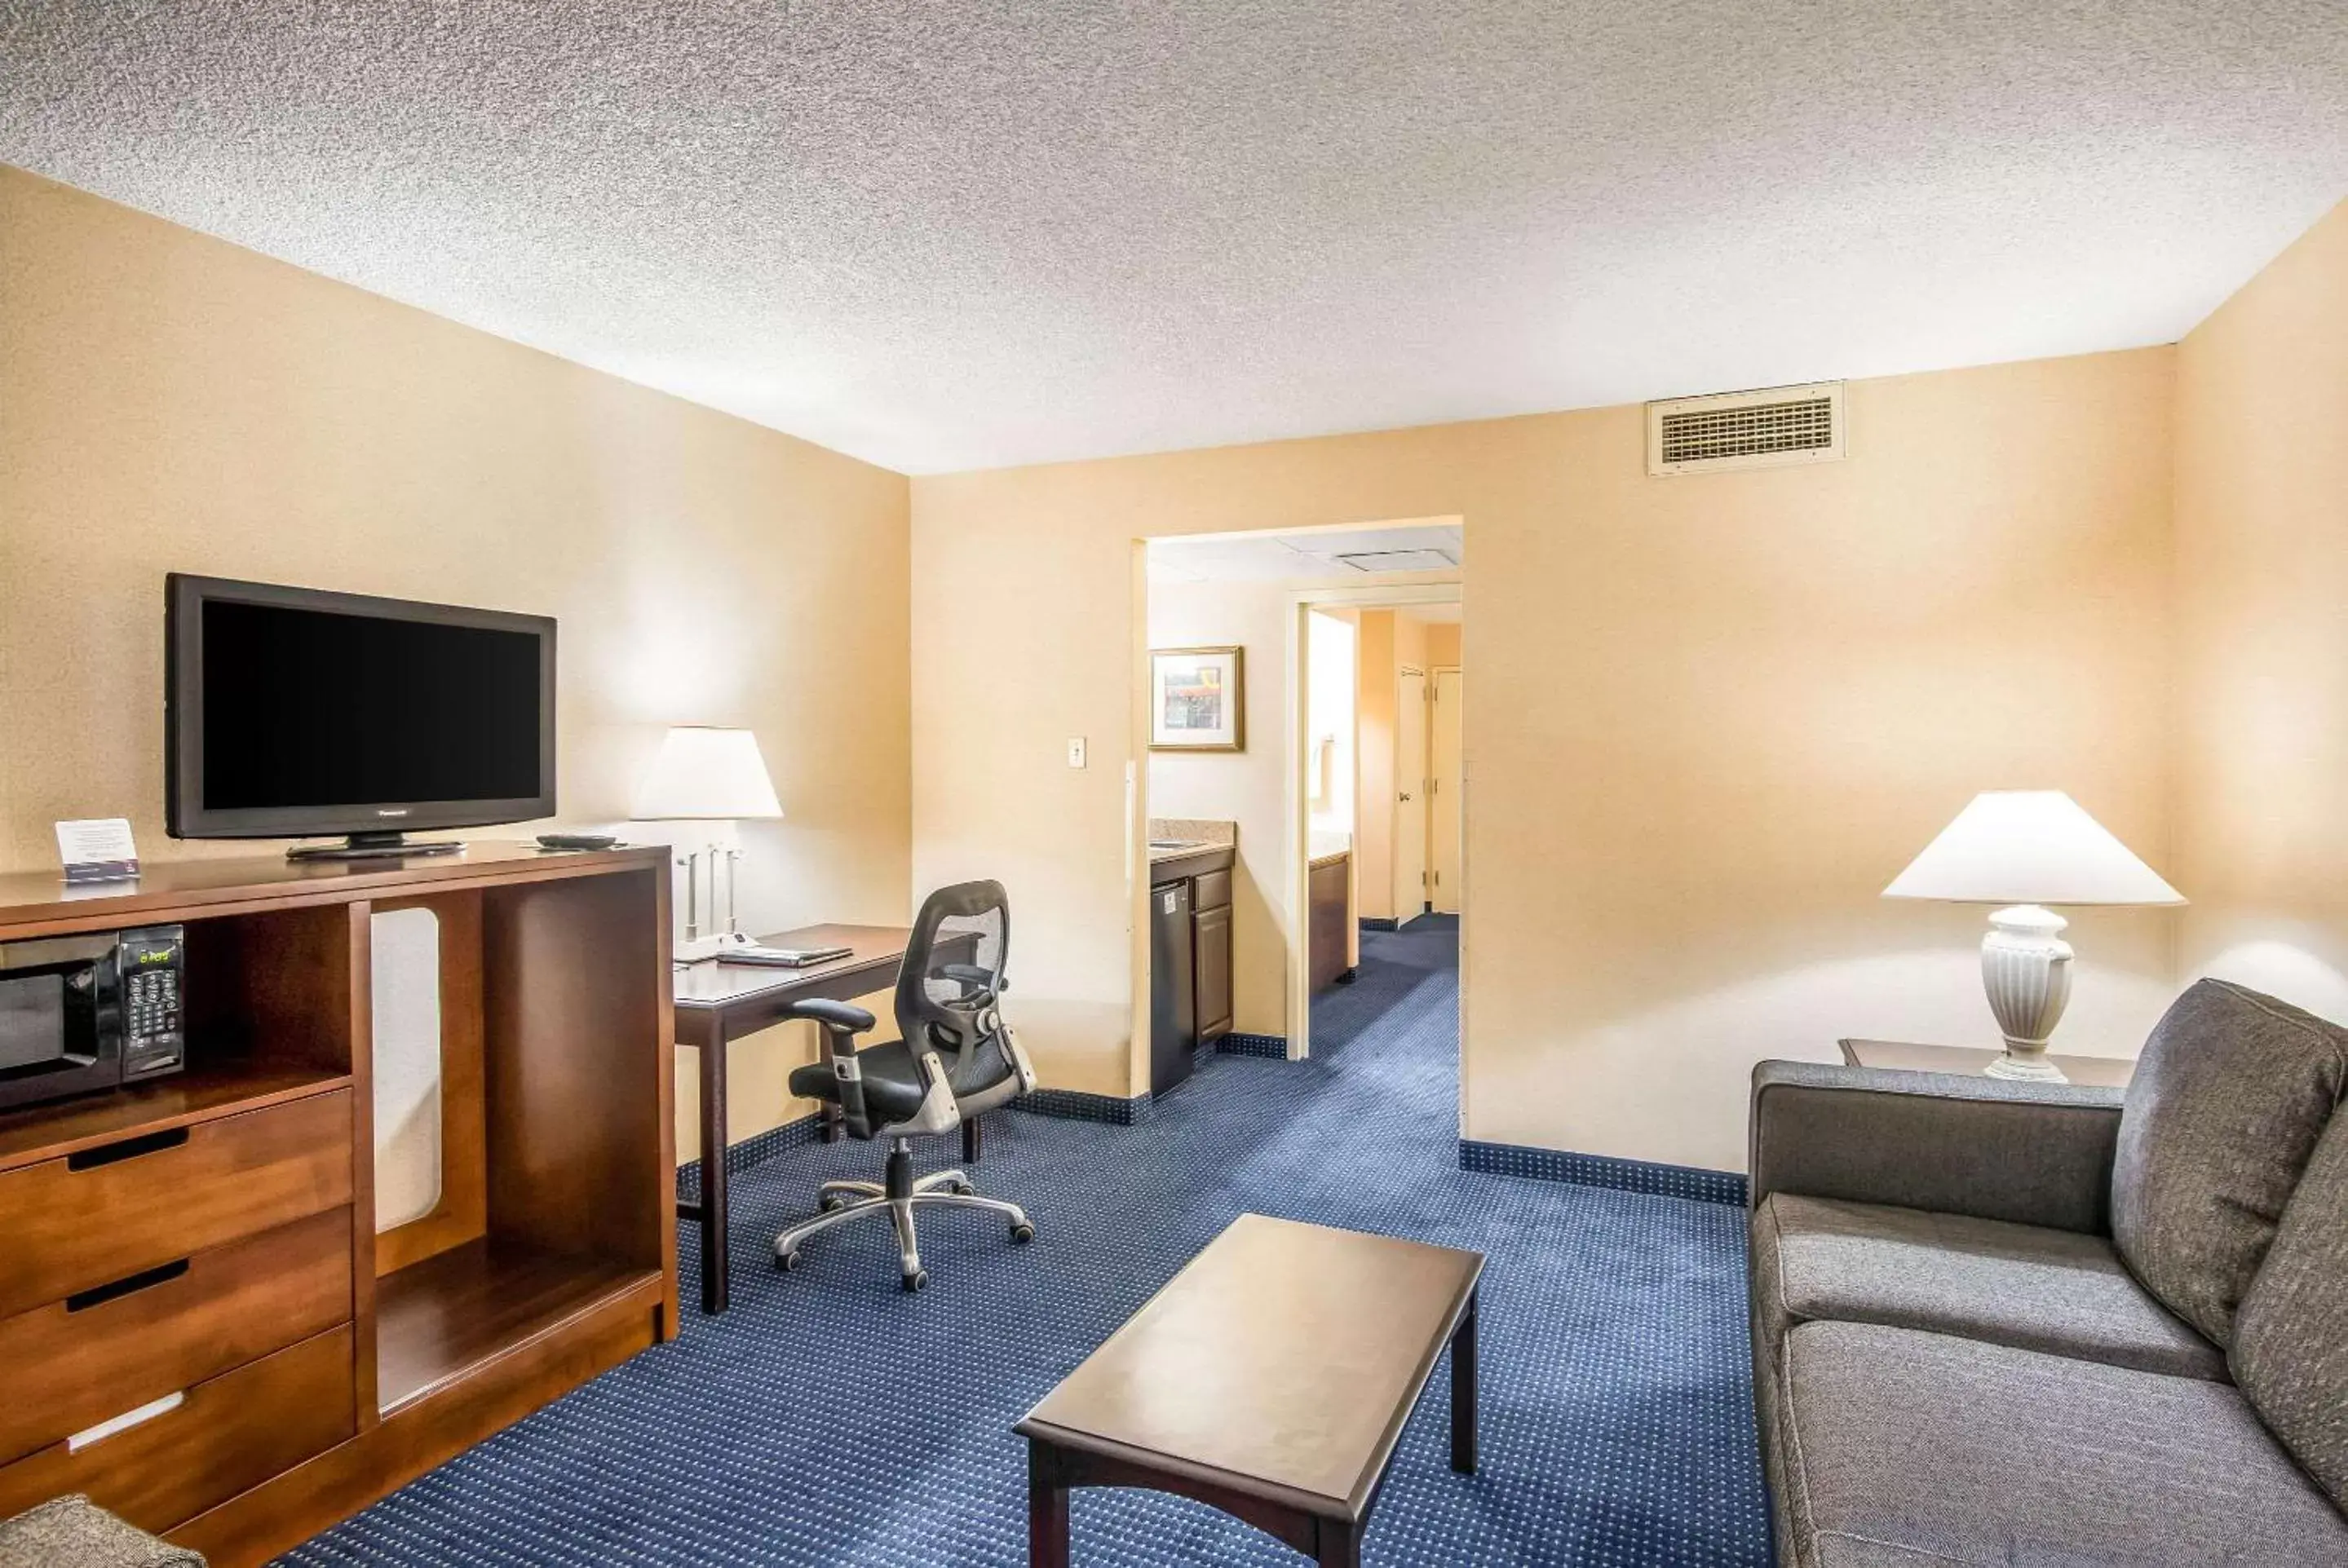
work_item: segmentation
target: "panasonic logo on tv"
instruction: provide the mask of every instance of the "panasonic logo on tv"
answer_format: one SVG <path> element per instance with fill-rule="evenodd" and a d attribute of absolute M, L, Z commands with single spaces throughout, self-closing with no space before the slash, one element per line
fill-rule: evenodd
<path fill-rule="evenodd" d="M 378 817 L 391 818 L 403 817 L 410 814 L 408 808 L 383 808 L 377 810 L 376 814 Z"/>

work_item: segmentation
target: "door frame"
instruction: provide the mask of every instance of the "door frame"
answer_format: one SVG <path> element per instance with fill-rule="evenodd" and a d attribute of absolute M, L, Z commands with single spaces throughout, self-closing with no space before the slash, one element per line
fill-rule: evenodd
<path fill-rule="evenodd" d="M 1291 590 L 1285 620 L 1284 836 L 1282 854 L 1287 896 L 1283 915 L 1287 966 L 1287 1057 L 1293 1061 L 1310 1057 L 1310 769 L 1308 616 L 1318 608 L 1372 610 L 1464 602 L 1463 582 L 1453 581 L 1315 587 Z M 1467 987 L 1463 963 L 1460 993 L 1461 1018 L 1466 1016 Z M 1359 852 L 1351 859 L 1351 872 L 1358 886 Z M 1463 793 L 1462 892 L 1466 887 Z M 1466 924 L 1464 897 L 1462 902 L 1462 945 L 1464 953 Z"/>
<path fill-rule="evenodd" d="M 1398 742 L 1401 713 L 1405 711 L 1404 690 L 1413 679 L 1419 682 L 1417 727 L 1419 732 L 1420 772 L 1412 783 L 1409 809 L 1405 809 L 1400 794 L 1401 777 L 1395 778 L 1395 797 L 1390 803 L 1390 843 L 1394 847 L 1394 863 L 1389 868 L 1390 896 L 1395 904 L 1397 930 L 1427 913 L 1426 863 L 1428 817 L 1425 766 L 1428 750 L 1428 713 L 1431 671 L 1424 665 L 1397 663 L 1395 705 Z M 1418 816 L 1418 873 L 1415 898 L 1404 897 L 1401 823 L 1411 814 Z"/>
<path fill-rule="evenodd" d="M 1426 802 L 1428 825 L 1427 859 L 1431 868 L 1437 865 L 1435 836 L 1437 802 L 1432 782 L 1439 778 L 1436 764 L 1435 712 L 1439 706 L 1439 682 L 1446 673 L 1457 678 L 1460 688 L 1459 699 L 1464 710 L 1464 666 L 1460 664 L 1430 665 L 1426 672 L 1428 712 L 1427 756 L 1430 787 Z M 1458 777 L 1453 780 L 1455 793 L 1452 800 L 1456 865 L 1451 903 L 1456 907 L 1448 911 L 1432 907 L 1439 902 L 1430 895 L 1428 903 L 1433 912 L 1457 914 L 1464 913 L 1466 886 L 1465 759 L 1464 754 L 1465 731 L 1464 712 L 1460 714 L 1459 755 L 1453 760 Z"/>

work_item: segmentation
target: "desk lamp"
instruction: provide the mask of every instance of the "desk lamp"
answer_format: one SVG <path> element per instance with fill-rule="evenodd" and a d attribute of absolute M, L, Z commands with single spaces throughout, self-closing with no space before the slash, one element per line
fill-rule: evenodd
<path fill-rule="evenodd" d="M 741 852 L 734 844 L 731 824 L 745 818 L 780 818 L 783 815 L 753 733 L 747 729 L 678 725 L 668 730 L 637 792 L 631 817 L 637 820 L 699 820 L 726 823 L 726 844 L 712 839 L 678 860 L 688 872 L 685 939 L 674 955 L 681 962 L 714 958 L 726 948 L 749 945 L 749 938 L 739 930 L 736 894 Z M 709 934 L 700 925 L 701 859 L 708 856 Z M 726 929 L 716 930 L 718 867 L 726 866 Z"/>
<path fill-rule="evenodd" d="M 1985 1071 L 1998 1077 L 2063 1082 L 2064 1073 L 2046 1060 L 2047 1041 L 2068 1002 L 2073 949 L 2059 936 L 2068 923 L 2044 905 L 2136 906 L 2183 904 L 2184 897 L 2061 791 L 1996 791 L 1979 794 L 1884 891 L 1883 897 L 1997 905 L 1982 947 L 1982 974 L 1990 1005 L 2004 1040 L 2005 1053 Z"/>

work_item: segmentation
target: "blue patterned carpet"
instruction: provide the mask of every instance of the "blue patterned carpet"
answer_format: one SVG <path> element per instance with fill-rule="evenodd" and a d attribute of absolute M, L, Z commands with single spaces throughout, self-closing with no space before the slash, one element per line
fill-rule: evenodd
<path fill-rule="evenodd" d="M 903 1296 L 885 1225 L 832 1233 L 790 1276 L 772 1272 L 768 1239 L 831 1175 L 877 1175 L 880 1150 L 854 1143 L 794 1150 L 736 1179 L 734 1308 L 633 1360 L 290 1554 L 292 1564 L 855 1564 L 879 1568 L 1025 1564 L 1025 1469 L 1012 1422 L 1237 1214 L 1252 1211 L 1483 1250 L 1481 1473 L 1464 1479 L 1447 1470 L 1446 1381 L 1439 1373 L 1406 1432 L 1366 1542 L 1366 1562 L 1385 1565 L 1767 1563 L 1766 1525 L 1750 1418 L 1740 1208 L 1459 1171 L 1456 1147 L 1456 936 L 1448 920 L 1426 920 L 1402 933 L 1365 937 L 1362 979 L 1315 1003 L 1315 1059 L 1306 1064 L 1218 1055 L 1134 1128 L 1008 1113 L 991 1118 L 980 1186 L 1025 1204 L 1042 1235 L 1019 1249 L 983 1214 L 923 1214 L 927 1292 Z M 1089 1568 L 1299 1564 L 1306 1559 L 1206 1507 L 1150 1492 L 1081 1491 L 1074 1503 L 1075 1560 Z"/>

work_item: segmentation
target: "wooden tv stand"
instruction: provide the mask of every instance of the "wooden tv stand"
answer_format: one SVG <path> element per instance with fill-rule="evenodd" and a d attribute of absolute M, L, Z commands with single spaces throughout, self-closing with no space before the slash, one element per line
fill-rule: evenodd
<path fill-rule="evenodd" d="M 657 847 L 550 855 L 529 845 L 481 844 L 459 856 L 374 863 L 200 861 L 154 867 L 138 883 L 68 888 L 54 875 L 0 876 L 0 941 L 176 922 L 187 929 L 187 1071 L 139 1086 L 0 1115 L 0 1518 L 74 1491 L 228 1567 L 266 1561 L 677 1329 L 668 856 Z M 442 1183 L 433 1212 L 378 1235 L 375 1221 L 370 917 L 416 907 L 437 916 L 440 960 Z M 153 1405 L 144 1418 L 73 1450 L 67 1438 Z"/>

